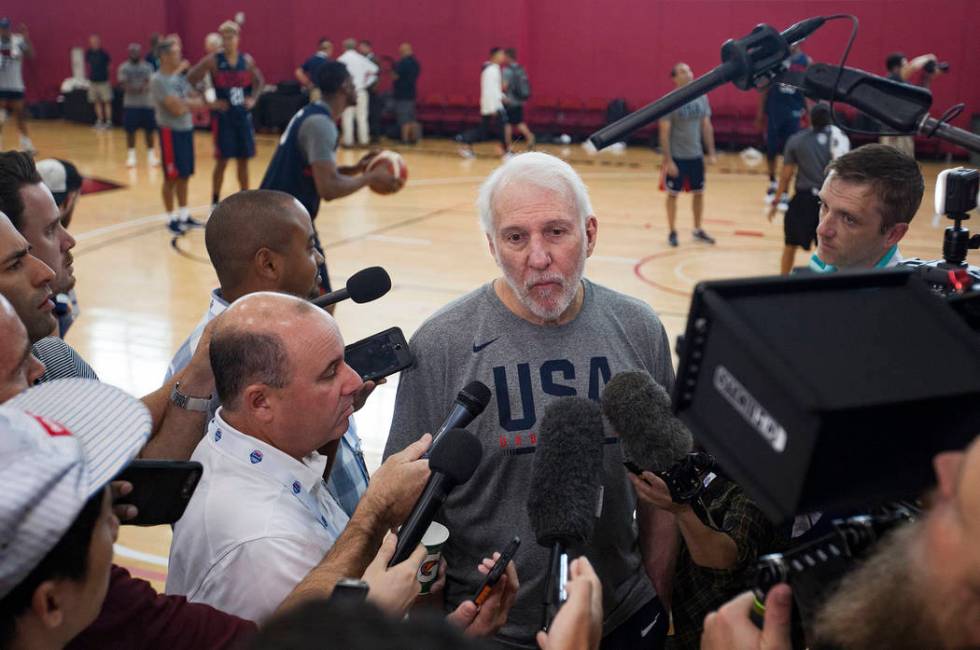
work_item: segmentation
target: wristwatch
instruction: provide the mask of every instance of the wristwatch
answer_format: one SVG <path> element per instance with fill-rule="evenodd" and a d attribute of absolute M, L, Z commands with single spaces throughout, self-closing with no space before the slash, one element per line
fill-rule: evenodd
<path fill-rule="evenodd" d="M 180 385 L 177 381 L 172 390 L 170 397 L 170 401 L 179 408 L 190 411 L 202 412 L 207 413 L 210 409 L 211 394 L 206 397 L 193 397 L 186 395 L 180 391 Z"/>

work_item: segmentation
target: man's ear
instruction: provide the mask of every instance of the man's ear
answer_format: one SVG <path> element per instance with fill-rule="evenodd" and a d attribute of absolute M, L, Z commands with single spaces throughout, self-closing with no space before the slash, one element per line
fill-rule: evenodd
<path fill-rule="evenodd" d="M 277 253 L 266 247 L 258 248 L 253 258 L 253 271 L 260 277 L 275 286 L 282 272 L 282 259 Z"/>
<path fill-rule="evenodd" d="M 587 241 L 587 257 L 593 253 L 597 239 L 597 230 L 598 226 L 597 219 L 594 215 L 591 215 L 586 219 L 585 230 Z"/>
<path fill-rule="evenodd" d="M 897 244 L 905 235 L 908 231 L 909 227 L 909 223 L 896 223 L 890 230 L 886 238 L 886 243 L 889 248 L 892 246 Z"/>
<path fill-rule="evenodd" d="M 268 386 L 264 384 L 252 384 L 245 387 L 242 393 L 240 410 L 247 413 L 253 418 L 261 422 L 266 423 L 270 422 L 274 417 L 274 406 L 275 398 L 270 396 L 270 390 Z"/>
<path fill-rule="evenodd" d="M 34 615 L 41 623 L 45 629 L 54 630 L 64 624 L 66 616 L 65 605 L 65 595 L 63 591 L 65 579 L 54 579 L 44 581 L 36 588 L 31 600 L 31 610 Z"/>

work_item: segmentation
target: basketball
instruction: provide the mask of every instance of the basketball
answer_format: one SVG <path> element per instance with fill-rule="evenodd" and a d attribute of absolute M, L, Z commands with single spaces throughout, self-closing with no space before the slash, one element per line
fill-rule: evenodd
<path fill-rule="evenodd" d="M 365 170 L 369 172 L 378 167 L 382 167 L 394 176 L 402 180 L 403 184 L 407 182 L 408 174 L 408 168 L 403 158 L 399 153 L 389 150 L 381 150 L 371 161 Z M 368 185 L 372 191 L 381 194 L 389 194 L 389 193 L 375 186 L 375 184 Z"/>

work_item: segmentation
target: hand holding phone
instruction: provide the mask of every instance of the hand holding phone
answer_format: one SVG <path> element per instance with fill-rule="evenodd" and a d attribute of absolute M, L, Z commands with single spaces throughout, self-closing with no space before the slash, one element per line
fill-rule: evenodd
<path fill-rule="evenodd" d="M 520 537 L 515 536 L 501 554 L 488 574 L 472 599 L 477 606 L 481 606 L 489 596 L 495 586 L 505 571 L 508 564 L 513 558 L 521 543 Z"/>

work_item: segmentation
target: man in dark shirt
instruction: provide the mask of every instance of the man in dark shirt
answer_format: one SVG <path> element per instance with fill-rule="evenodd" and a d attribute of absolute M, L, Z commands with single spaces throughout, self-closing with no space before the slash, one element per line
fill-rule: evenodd
<path fill-rule="evenodd" d="M 94 105 L 97 120 L 94 128 L 103 129 L 111 127 L 112 113 L 112 90 L 109 80 L 109 66 L 111 58 L 101 45 L 101 39 L 96 33 L 89 37 L 89 48 L 86 53 L 85 60 L 89 67 L 89 78 L 90 84 L 88 94 L 89 102 Z"/>
<path fill-rule="evenodd" d="M 399 49 L 400 58 L 393 68 L 393 90 L 397 122 L 400 129 L 402 142 L 414 143 L 421 138 L 421 126 L 416 119 L 417 80 L 420 74 L 420 65 L 414 56 L 411 44 L 403 42 Z"/>
<path fill-rule="evenodd" d="M 302 87 L 308 90 L 311 102 L 318 101 L 321 96 L 315 82 L 317 72 L 322 64 L 332 59 L 333 47 L 332 42 L 324 36 L 319 39 L 317 51 L 304 62 L 301 66 L 296 68 L 294 74 L 296 78 L 300 83 Z"/>

